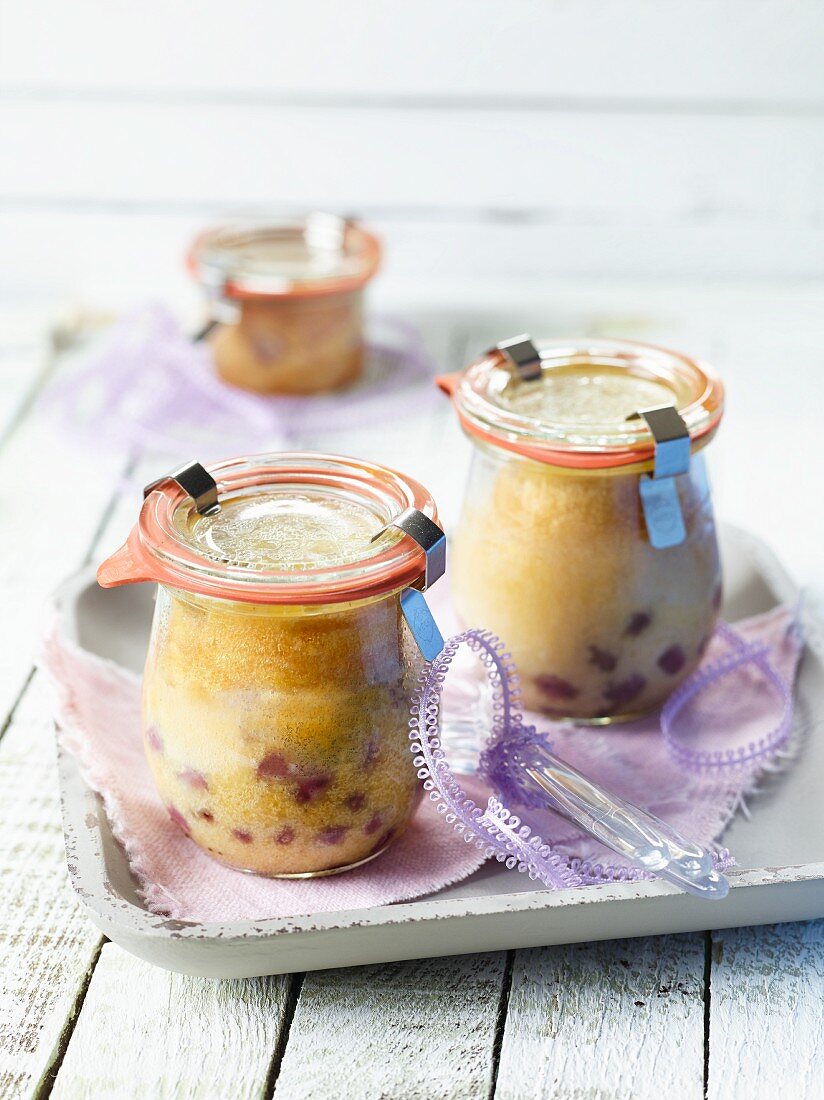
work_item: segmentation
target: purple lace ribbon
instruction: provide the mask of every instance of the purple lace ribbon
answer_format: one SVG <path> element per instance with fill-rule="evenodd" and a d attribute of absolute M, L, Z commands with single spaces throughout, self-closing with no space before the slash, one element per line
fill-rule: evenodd
<path fill-rule="evenodd" d="M 655 877 L 637 868 L 606 865 L 560 855 L 506 806 L 503 800 L 528 807 L 548 809 L 546 801 L 523 784 L 519 765 L 512 765 L 511 754 L 526 743 L 540 741 L 551 747 L 546 735 L 523 723 L 515 664 L 499 639 L 487 631 L 467 630 L 448 639 L 440 655 L 423 670 L 411 709 L 410 737 L 419 778 L 445 821 L 486 854 L 556 889 L 607 881 L 634 881 Z M 747 644 L 730 626 L 721 623 L 716 632 L 728 650 L 687 679 L 671 697 L 661 712 L 662 732 L 669 752 L 678 765 L 690 771 L 711 769 L 713 775 L 731 772 L 751 762 L 764 762 L 788 740 L 792 721 L 793 703 L 791 689 L 769 661 L 769 649 L 761 643 Z M 763 676 L 781 705 L 780 721 L 768 734 L 735 750 L 692 749 L 678 736 L 677 721 L 684 708 L 723 677 L 749 663 Z M 484 809 L 466 794 L 448 765 L 440 738 L 442 693 L 452 663 L 461 646 L 466 646 L 481 659 L 492 693 L 492 723 L 486 747 L 481 754 L 479 771 L 495 790 Z M 727 849 L 719 846 L 714 851 L 715 866 L 722 870 L 733 863 Z"/>
<path fill-rule="evenodd" d="M 465 645 L 477 654 L 485 668 L 493 692 L 491 741 L 516 734 L 522 730 L 522 717 L 513 708 L 514 667 L 501 642 L 488 632 L 468 630 L 449 639 L 438 657 L 424 668 L 411 710 L 410 737 L 418 774 L 428 795 L 447 823 L 486 855 L 521 871 L 555 889 L 584 885 L 584 879 L 572 869 L 568 860 L 554 852 L 496 797 L 490 797 L 484 810 L 469 797 L 451 772 L 440 740 L 440 714 L 443 686 L 451 664 L 459 649 Z"/>
<path fill-rule="evenodd" d="M 793 700 L 791 688 L 769 660 L 769 648 L 760 642 L 746 643 L 729 624 L 721 622 L 716 626 L 716 635 L 728 648 L 721 656 L 703 665 L 694 673 L 671 695 L 662 708 L 660 717 L 661 731 L 669 753 L 680 767 L 688 771 L 721 775 L 767 761 L 788 741 L 792 726 Z M 685 730 L 678 731 L 679 718 L 685 729 L 689 728 L 688 708 L 699 696 L 707 694 L 715 683 L 750 663 L 763 678 L 779 704 L 780 716 L 775 726 L 763 735 L 735 748 L 719 749 L 692 748 L 685 740 Z M 799 630 L 797 616 L 790 629 Z"/>

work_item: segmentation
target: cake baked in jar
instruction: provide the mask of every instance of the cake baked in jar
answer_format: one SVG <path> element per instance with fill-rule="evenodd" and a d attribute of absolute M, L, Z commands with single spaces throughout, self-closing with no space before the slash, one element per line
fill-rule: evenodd
<path fill-rule="evenodd" d="M 211 318 L 207 335 L 219 377 L 234 386 L 257 393 L 303 395 L 336 390 L 356 382 L 364 368 L 363 304 L 366 285 L 376 272 L 380 261 L 380 244 L 374 236 L 352 220 L 319 212 L 300 218 L 265 223 L 237 222 L 211 228 L 197 237 L 188 256 L 189 267 L 207 294 Z"/>
<path fill-rule="evenodd" d="M 721 574 L 712 504 L 704 466 L 704 449 L 717 431 L 723 409 L 723 385 L 706 367 L 687 356 L 649 345 L 619 340 L 535 341 L 520 336 L 493 349 L 462 372 L 439 380 L 452 399 L 461 424 L 475 447 L 459 525 L 452 541 L 451 588 L 460 620 L 501 635 L 516 662 L 525 705 L 559 719 L 598 723 L 632 719 L 656 709 L 697 665 L 714 629 L 721 598 Z"/>
<path fill-rule="evenodd" d="M 423 660 L 401 612 L 401 593 L 420 585 L 427 565 L 422 547 L 390 524 L 409 508 L 437 523 L 434 500 L 419 484 L 383 467 L 331 456 L 286 454 L 229 461 L 205 470 L 196 464 L 149 487 L 138 522 L 125 545 L 98 569 L 103 587 L 142 581 L 158 582 L 158 595 L 143 687 L 143 732 L 146 755 L 171 821 L 215 859 L 239 869 L 277 877 L 304 877 L 343 871 L 376 857 L 402 833 L 419 802 L 420 785 L 409 750 L 409 705 Z"/>

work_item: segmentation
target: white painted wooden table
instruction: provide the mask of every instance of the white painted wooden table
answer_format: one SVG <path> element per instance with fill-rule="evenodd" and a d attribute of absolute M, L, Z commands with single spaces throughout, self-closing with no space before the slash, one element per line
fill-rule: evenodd
<path fill-rule="evenodd" d="M 97 935 L 66 882 L 49 700 L 33 659 L 47 594 L 67 573 L 112 549 L 134 517 L 138 498 L 121 481 L 130 456 L 70 445 L 46 418 L 39 396 L 49 379 L 69 366 L 49 345 L 44 314 L 0 316 L 0 580 L 4 597 L 0 647 L 0 964 L 0 1096 L 110 1097 L 447 1098 L 612 1097 L 810 1098 L 824 1096 L 824 922 L 467 956 L 236 982 L 214 982 L 167 973 L 131 957 Z M 441 369 L 458 367 L 474 351 L 513 332 L 632 335 L 681 347 L 714 361 L 729 383 L 730 412 L 716 452 L 716 498 L 720 514 L 768 540 L 818 605 L 824 604 L 820 475 L 824 454 L 821 414 L 824 395 L 824 288 L 812 285 L 738 289 L 667 287 L 517 287 L 498 288 L 466 286 L 447 303 L 432 286 L 387 304 L 418 319 Z M 468 450 L 443 405 L 431 418 L 302 440 L 305 445 L 358 453 L 403 468 L 434 489 L 448 523 L 455 517 Z M 158 472 L 166 457 L 140 463 L 136 476 Z"/>

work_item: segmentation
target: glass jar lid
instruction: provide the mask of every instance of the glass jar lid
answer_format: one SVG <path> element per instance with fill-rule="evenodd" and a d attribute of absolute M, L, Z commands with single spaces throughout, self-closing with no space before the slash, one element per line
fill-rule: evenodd
<path fill-rule="evenodd" d="M 439 384 L 451 395 L 464 429 L 472 435 L 536 460 L 565 467 L 600 468 L 649 462 L 653 459 L 655 442 L 646 421 L 634 415 L 641 409 L 673 405 L 685 422 L 693 444 L 710 439 L 723 413 L 723 385 L 707 368 L 687 356 L 652 345 L 623 340 L 585 339 L 534 342 L 537 357 L 530 372 L 519 370 L 505 350 L 495 347 L 461 373 L 440 378 Z"/>
<path fill-rule="evenodd" d="M 311 296 L 357 289 L 375 274 L 380 260 L 380 246 L 377 238 L 353 222 L 331 214 L 316 212 L 302 218 L 285 219 L 277 222 L 235 222 L 205 230 L 195 241 L 188 256 L 188 265 L 194 276 L 211 290 L 229 298 Z"/>
<path fill-rule="evenodd" d="M 324 604 L 359 600 L 419 584 L 425 575 L 426 555 L 417 543 L 389 524 L 410 507 L 438 522 L 434 500 L 420 484 L 385 467 L 334 456 L 304 453 L 288 453 L 235 459 L 211 466 L 209 472 L 217 486 L 217 502 L 196 499 L 171 477 L 149 486 L 138 520 L 125 546 L 100 567 L 97 580 L 105 587 L 148 580 L 213 597 L 257 603 L 292 604 Z"/>

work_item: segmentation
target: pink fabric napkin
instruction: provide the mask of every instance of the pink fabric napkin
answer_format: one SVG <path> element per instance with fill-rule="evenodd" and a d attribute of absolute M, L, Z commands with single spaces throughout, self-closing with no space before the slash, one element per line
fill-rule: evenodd
<path fill-rule="evenodd" d="M 424 799 L 407 831 L 379 858 L 359 869 L 337 876 L 304 880 L 273 880 L 238 872 L 216 863 L 183 835 L 170 819 L 155 789 L 143 749 L 140 728 L 140 680 L 132 673 L 79 647 L 61 633 L 58 619 L 45 642 L 43 663 L 57 688 L 57 718 L 63 745 L 78 759 L 85 781 L 102 796 L 113 833 L 124 848 L 150 911 L 178 919 L 211 920 L 251 920 L 371 907 L 422 896 L 465 878 L 483 863 L 485 856 L 446 827 L 429 801 Z M 482 788 L 476 779 L 473 792 L 481 799 Z"/>

